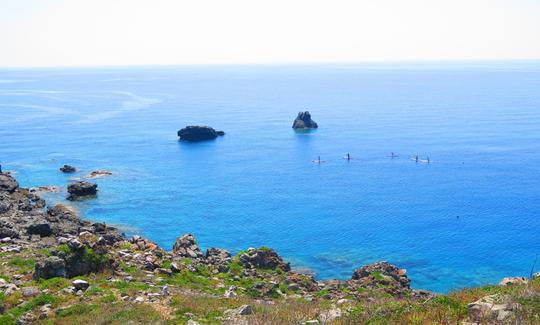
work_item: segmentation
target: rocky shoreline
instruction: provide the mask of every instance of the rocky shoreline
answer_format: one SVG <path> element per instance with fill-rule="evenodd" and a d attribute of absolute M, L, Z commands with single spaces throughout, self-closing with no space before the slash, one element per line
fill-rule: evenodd
<path fill-rule="evenodd" d="M 436 294 L 423 290 L 412 290 L 406 271 L 384 261 L 357 268 L 349 280 L 335 280 L 317 281 L 312 275 L 295 272 L 275 251 L 268 247 L 249 248 L 233 256 L 226 249 L 210 248 L 204 252 L 200 249 L 194 236 L 190 234 L 179 236 L 171 251 L 166 251 L 150 240 L 137 236 L 128 238 L 117 229 L 102 223 L 82 220 L 76 212 L 62 205 L 50 206 L 37 194 L 19 186 L 15 178 L 7 174 L 0 174 L 0 253 L 3 258 L 33 260 L 31 267 L 13 271 L 9 261 L 0 270 L 0 291 L 4 298 L 0 302 L 0 311 L 3 315 L 0 321 L 11 321 L 25 324 L 56 317 L 76 302 L 91 301 L 86 292 L 115 286 L 136 287 L 140 290 L 107 290 L 118 302 L 133 304 L 151 304 L 155 306 L 169 306 L 174 299 L 187 293 L 198 296 L 211 295 L 217 299 L 236 299 L 253 298 L 253 303 L 225 310 L 217 318 L 218 323 L 249 324 L 249 315 L 253 314 L 253 305 L 271 305 L 277 301 L 301 300 L 311 302 L 327 302 L 327 308 L 318 312 L 317 317 L 303 320 L 306 324 L 338 322 L 350 316 L 353 306 L 372 302 L 382 297 L 417 303 L 438 299 Z M 514 319 L 515 304 L 500 304 L 493 299 L 492 303 L 475 302 L 468 307 L 470 322 L 485 318 L 501 321 Z M 23 313 L 10 311 L 27 304 L 35 298 L 50 294 L 50 288 L 40 289 L 40 283 L 59 278 L 77 278 L 55 293 L 66 303 L 44 303 Z M 507 278 L 503 285 L 527 285 L 528 279 Z M 181 317 L 185 322 L 198 323 L 189 314 Z M 491 305 L 498 305 L 498 311 L 493 314 Z M 99 278 L 94 284 L 89 277 Z M 14 296 L 20 298 L 11 301 Z"/>

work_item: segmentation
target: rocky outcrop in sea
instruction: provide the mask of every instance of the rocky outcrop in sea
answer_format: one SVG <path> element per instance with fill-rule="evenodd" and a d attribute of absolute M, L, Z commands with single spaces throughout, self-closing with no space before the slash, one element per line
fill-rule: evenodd
<path fill-rule="evenodd" d="M 83 198 L 97 195 L 97 184 L 87 182 L 83 181 L 78 181 L 68 185 L 67 192 L 68 190 L 69 196 L 66 198 L 69 200 L 75 200 Z"/>
<path fill-rule="evenodd" d="M 59 170 L 64 173 L 74 173 L 78 170 L 73 166 L 65 164 Z"/>
<path fill-rule="evenodd" d="M 293 123 L 292 128 L 295 129 L 311 129 L 318 128 L 318 124 L 314 121 L 312 120 L 311 115 L 309 111 L 304 111 L 306 112 L 299 112 L 296 118 Z"/>
<path fill-rule="evenodd" d="M 225 131 L 216 131 L 214 128 L 206 126 L 188 126 L 181 129 L 177 133 L 180 139 L 180 140 L 192 142 L 211 140 L 215 139 L 219 136 L 225 135 Z"/>

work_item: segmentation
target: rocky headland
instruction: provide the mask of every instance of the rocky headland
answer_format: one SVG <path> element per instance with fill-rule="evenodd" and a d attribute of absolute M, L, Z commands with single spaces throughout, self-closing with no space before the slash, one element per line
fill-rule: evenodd
<path fill-rule="evenodd" d="M 526 278 L 504 278 L 500 285 L 461 290 L 447 295 L 439 295 L 426 291 L 412 289 L 406 271 L 385 261 L 360 267 L 354 271 L 349 279 L 319 281 L 311 275 L 297 272 L 272 249 L 267 247 L 249 248 L 234 255 L 222 248 L 210 248 L 203 252 L 192 234 L 179 236 L 170 252 L 148 239 L 138 236 L 128 238 L 114 227 L 101 223 L 82 220 L 74 210 L 62 205 L 49 206 L 41 197 L 19 185 L 12 176 L 0 173 L 0 324 L 252 324 L 522 324 L 533 324 L 540 316 L 540 277 Z"/>

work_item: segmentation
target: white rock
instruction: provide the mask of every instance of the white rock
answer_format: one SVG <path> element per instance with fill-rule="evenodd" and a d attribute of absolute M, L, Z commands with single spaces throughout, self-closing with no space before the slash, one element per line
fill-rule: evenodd
<path fill-rule="evenodd" d="M 9 296 L 14 293 L 18 290 L 18 287 L 14 284 L 7 284 L 5 287 L 4 294 L 5 296 Z"/>
<path fill-rule="evenodd" d="M 518 303 L 495 303 L 499 297 L 498 295 L 491 295 L 482 298 L 472 303 L 468 304 L 468 310 L 469 316 L 473 322 L 486 322 L 490 323 L 497 322 L 495 323 L 501 322 L 505 323 L 510 321 L 514 315 L 514 311 L 520 307 Z"/>
<path fill-rule="evenodd" d="M 323 323 L 329 323 L 335 320 L 340 318 L 342 314 L 340 309 L 338 308 L 334 308 L 327 311 L 322 312 L 319 317 L 319 320 Z"/>
<path fill-rule="evenodd" d="M 249 315 L 253 313 L 253 310 L 251 306 L 249 305 L 243 305 L 235 309 L 230 309 L 225 311 L 224 314 L 229 316 L 232 317 L 242 316 Z"/>
<path fill-rule="evenodd" d="M 44 304 L 40 309 L 40 313 L 39 318 L 42 319 L 48 318 L 51 315 L 52 311 L 51 304 Z"/>
<path fill-rule="evenodd" d="M 85 291 L 89 286 L 90 284 L 86 281 L 79 279 L 75 279 L 77 280 L 72 281 L 72 285 L 74 286 L 76 290 L 81 290 Z"/>
<path fill-rule="evenodd" d="M 21 290 L 23 297 L 32 297 L 37 296 L 40 292 L 38 288 L 36 287 L 23 287 Z"/>
<path fill-rule="evenodd" d="M 237 287 L 233 285 L 231 286 L 230 286 L 228 290 L 224 293 L 224 297 L 227 298 L 232 298 L 237 296 L 237 295 L 236 291 Z"/>
<path fill-rule="evenodd" d="M 500 281 L 499 286 L 512 285 L 527 284 L 528 282 L 528 280 L 524 277 L 507 277 L 505 278 L 504 278 Z"/>
<path fill-rule="evenodd" d="M 243 305 L 236 309 L 236 313 L 239 315 L 249 315 L 253 313 L 253 310 L 251 305 Z"/>

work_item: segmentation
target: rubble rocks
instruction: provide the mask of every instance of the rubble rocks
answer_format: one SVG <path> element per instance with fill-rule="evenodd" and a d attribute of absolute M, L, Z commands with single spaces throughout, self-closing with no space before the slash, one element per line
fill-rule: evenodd
<path fill-rule="evenodd" d="M 229 268 L 228 265 L 231 259 L 231 254 L 226 250 L 218 248 L 211 248 L 207 250 L 205 255 L 206 263 L 217 267 L 218 271 L 222 273 L 227 272 Z"/>
<path fill-rule="evenodd" d="M 173 247 L 173 254 L 179 257 L 183 257 L 195 259 L 204 257 L 192 234 L 186 234 L 176 239 L 176 241 Z"/>
<path fill-rule="evenodd" d="M 470 319 L 474 322 L 480 323 L 497 324 L 511 324 L 515 313 L 520 307 L 520 305 L 516 303 L 502 303 L 497 301 L 505 300 L 497 295 L 489 295 L 467 305 L 467 307 Z"/>

